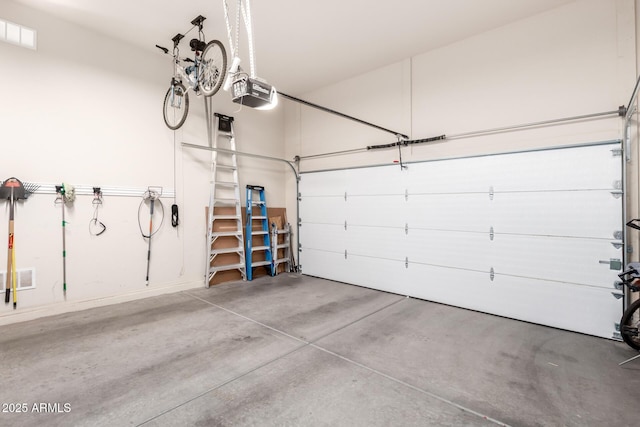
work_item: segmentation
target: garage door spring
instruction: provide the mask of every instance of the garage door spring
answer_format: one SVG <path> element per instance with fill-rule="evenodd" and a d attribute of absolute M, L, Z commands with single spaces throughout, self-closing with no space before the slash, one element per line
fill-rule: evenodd
<path fill-rule="evenodd" d="M 446 135 L 441 135 L 439 136 L 421 139 L 413 140 L 400 139 L 399 141 L 393 143 L 377 145 L 367 146 L 367 150 L 378 149 L 390 148 L 410 145 L 424 143 L 433 142 L 446 139 Z"/>
<path fill-rule="evenodd" d="M 414 144 L 424 143 L 437 141 L 446 139 L 446 135 L 442 135 L 434 137 L 416 140 L 408 140 L 404 138 L 400 135 L 397 135 L 398 141 L 394 143 L 377 145 L 367 146 L 367 150 L 377 149 L 392 148 L 397 146 L 399 154 L 399 162 L 401 169 L 406 169 L 406 166 L 403 164 L 401 146 L 406 146 Z"/>

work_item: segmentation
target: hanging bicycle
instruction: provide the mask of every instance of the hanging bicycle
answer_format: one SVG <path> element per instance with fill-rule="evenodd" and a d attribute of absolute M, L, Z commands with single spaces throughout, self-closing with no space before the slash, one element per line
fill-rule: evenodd
<path fill-rule="evenodd" d="M 226 51 L 222 43 L 216 39 L 206 43 L 203 31 L 203 22 L 206 18 L 201 15 L 191 21 L 192 29 L 198 27 L 198 38 L 192 38 L 189 44 L 194 58 L 179 58 L 179 45 L 185 35 L 177 34 L 172 38 L 173 48 L 172 52 L 174 71 L 169 88 L 165 96 L 163 104 L 163 115 L 165 123 L 170 129 L 175 130 L 183 125 L 187 117 L 189 109 L 189 91 L 193 90 L 196 95 L 202 94 L 207 98 L 217 93 L 225 80 L 227 63 Z M 155 45 L 166 54 L 169 54 L 169 49 Z M 182 63 L 188 63 L 188 66 L 183 66 Z"/>

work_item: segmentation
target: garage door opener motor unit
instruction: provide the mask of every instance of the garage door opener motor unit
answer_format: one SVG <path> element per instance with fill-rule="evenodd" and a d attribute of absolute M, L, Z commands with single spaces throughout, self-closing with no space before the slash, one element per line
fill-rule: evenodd
<path fill-rule="evenodd" d="M 256 74 L 253 39 L 251 13 L 250 0 L 238 0 L 236 12 L 235 31 L 235 42 L 231 36 L 233 27 L 230 17 L 227 1 L 223 0 L 224 11 L 232 60 L 223 88 L 226 91 L 232 90 L 232 98 L 233 102 L 253 108 L 266 110 L 274 108 L 277 104 L 278 100 L 277 92 L 273 86 L 268 84 L 262 79 L 258 78 Z M 240 18 L 242 18 L 246 30 L 249 48 L 250 73 L 244 72 L 240 66 L 239 44 L 239 30 Z"/>
<path fill-rule="evenodd" d="M 254 108 L 268 107 L 272 105 L 275 90 L 271 85 L 249 77 L 244 76 L 235 80 L 232 85 L 232 98 L 233 102 L 248 106 Z"/>

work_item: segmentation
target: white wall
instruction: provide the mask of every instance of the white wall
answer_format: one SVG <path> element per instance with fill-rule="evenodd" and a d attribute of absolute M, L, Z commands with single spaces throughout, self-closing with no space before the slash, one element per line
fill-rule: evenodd
<path fill-rule="evenodd" d="M 582 0 L 405 60 L 302 96 L 302 98 L 419 139 L 445 134 L 452 135 L 487 129 L 616 110 L 619 105 L 627 105 L 635 83 L 637 65 L 635 4 L 633 0 Z M 460 138 L 402 149 L 403 161 L 412 161 L 480 154 L 622 138 L 623 122 L 618 116 L 470 138 Z M 287 157 L 300 156 L 361 148 L 371 145 L 395 142 L 395 136 L 306 107 L 289 103 L 286 112 Z M 378 164 L 389 164 L 399 159 L 397 149 L 390 149 L 301 160 L 300 169 L 305 171 Z M 635 178 L 638 161 L 635 153 L 629 171 Z M 291 193 L 287 202 L 290 210 L 295 206 L 295 197 Z M 634 177 L 629 195 L 638 193 Z M 637 212 L 637 201 L 630 206 L 632 216 Z"/>
<path fill-rule="evenodd" d="M 144 189 L 151 184 L 175 192 L 182 224 L 176 229 L 171 227 L 170 209 L 173 199 L 162 198 L 166 213 L 164 224 L 152 240 L 150 287 L 145 286 L 147 244 L 140 234 L 137 218 L 141 197 L 106 196 L 99 214 L 108 231 L 97 237 L 89 234 L 89 222 L 93 214 L 92 196 L 78 196 L 67 212 L 67 294 L 62 293 L 62 251 L 61 208 L 54 205 L 55 195 L 37 194 L 17 206 L 15 239 L 18 268 L 36 268 L 37 288 L 19 292 L 18 309 L 14 311 L 10 305 L 0 304 L 0 322 L 10 322 L 38 313 L 76 309 L 81 301 L 121 300 L 204 285 L 205 233 L 205 210 L 209 197 L 210 154 L 206 151 L 183 149 L 179 143 L 207 144 L 203 100 L 192 96 L 190 114 L 184 127 L 175 133 L 165 127 L 162 117 L 162 103 L 172 72 L 170 57 L 137 48 L 6 0 L 0 0 L 0 18 L 36 29 L 38 33 L 38 47 L 35 51 L 0 42 L 0 77 L 3 81 L 0 107 L 1 151 L 0 156 L 0 181 L 12 176 L 27 182 Z M 234 116 L 238 150 L 278 157 L 283 157 L 284 121 L 282 111 L 260 112 L 249 109 L 238 110 L 225 92 L 213 97 L 214 111 Z M 280 164 L 241 158 L 239 172 L 242 187 L 247 182 L 265 185 L 270 206 L 283 206 L 285 170 Z M 0 223 L 8 221 L 8 203 L 2 203 Z M 148 227 L 148 207 L 144 206 L 141 216 L 144 229 Z"/>

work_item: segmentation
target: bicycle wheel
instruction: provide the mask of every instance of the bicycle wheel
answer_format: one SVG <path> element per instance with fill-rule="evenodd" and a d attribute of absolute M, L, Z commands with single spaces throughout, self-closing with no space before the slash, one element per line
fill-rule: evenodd
<path fill-rule="evenodd" d="M 623 315 L 620 324 L 620 332 L 625 343 L 636 350 L 640 350 L 640 337 L 639 333 L 640 319 L 640 299 L 638 299 L 629 306 Z"/>
<path fill-rule="evenodd" d="M 189 98 L 184 85 L 181 83 L 177 83 L 169 88 L 164 99 L 163 108 L 163 115 L 165 123 L 170 129 L 175 130 L 181 127 L 186 120 L 189 108 Z"/>
<path fill-rule="evenodd" d="M 217 40 L 211 40 L 206 46 L 202 54 L 198 72 L 199 78 L 199 85 L 202 92 L 206 97 L 213 96 L 219 90 L 223 83 L 226 76 L 227 59 L 225 49 L 222 43 Z"/>

